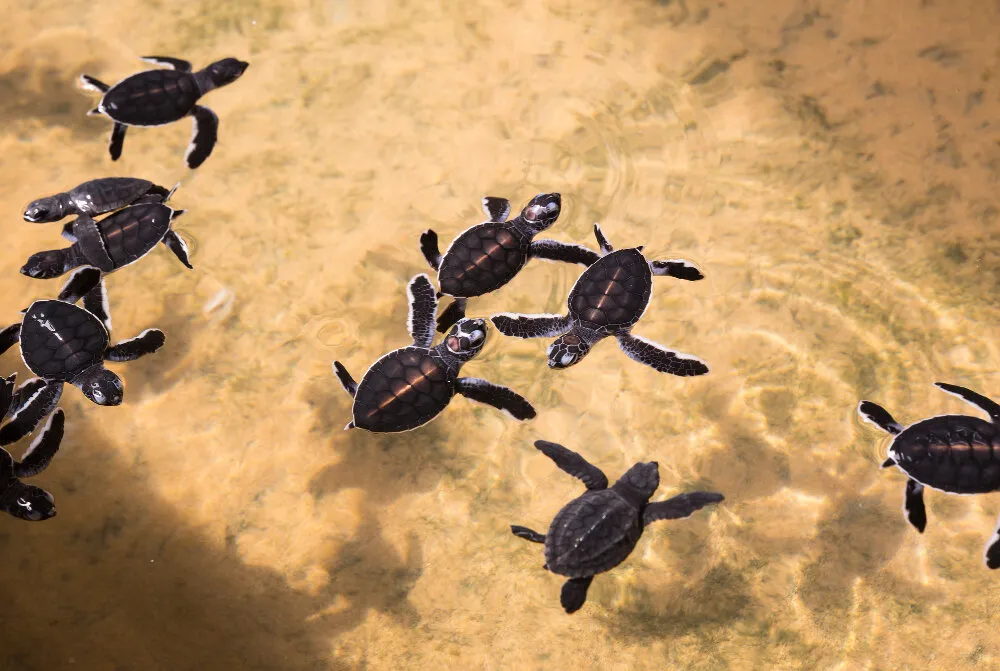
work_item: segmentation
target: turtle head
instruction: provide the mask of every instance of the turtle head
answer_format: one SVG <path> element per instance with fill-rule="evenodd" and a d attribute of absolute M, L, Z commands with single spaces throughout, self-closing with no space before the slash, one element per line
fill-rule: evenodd
<path fill-rule="evenodd" d="M 520 217 L 536 233 L 549 228 L 557 219 L 561 211 L 561 195 L 557 193 L 550 193 L 536 195 L 522 211 Z"/>
<path fill-rule="evenodd" d="M 654 461 L 652 462 L 641 462 L 636 464 L 627 471 L 618 481 L 615 486 L 622 485 L 634 490 L 647 501 L 654 493 L 659 485 L 658 463 Z"/>
<path fill-rule="evenodd" d="M 226 58 L 213 63 L 206 68 L 207 75 L 215 87 L 220 87 L 231 83 L 240 77 L 245 71 L 250 63 L 233 58 Z"/>
<path fill-rule="evenodd" d="M 36 223 L 51 222 L 62 218 L 65 214 L 65 201 L 56 196 L 52 196 L 39 199 L 32 202 L 27 206 L 23 215 L 24 220 Z"/>
<path fill-rule="evenodd" d="M 476 319 L 462 318 L 454 325 L 445 338 L 443 344 L 449 353 L 464 362 L 472 359 L 480 352 L 486 341 L 487 326 L 484 319 Z"/>
<path fill-rule="evenodd" d="M 98 405 L 109 406 L 116 406 L 121 404 L 123 399 L 123 387 L 121 379 L 113 372 L 99 365 L 95 365 L 83 373 L 79 379 L 74 380 L 86 397 Z"/>
<path fill-rule="evenodd" d="M 49 250 L 33 254 L 21 268 L 20 273 L 38 279 L 50 279 L 63 275 L 67 270 L 67 255 L 64 250 Z"/>
<path fill-rule="evenodd" d="M 53 498 L 48 492 L 36 486 L 22 483 L 16 483 L 0 505 L 3 510 L 15 517 L 28 521 L 39 521 L 48 519 L 56 515 L 56 511 Z"/>
<path fill-rule="evenodd" d="M 577 334 L 571 331 L 557 338 L 549 347 L 547 353 L 549 367 L 556 369 L 567 368 L 577 363 L 589 353 L 590 345 Z"/>

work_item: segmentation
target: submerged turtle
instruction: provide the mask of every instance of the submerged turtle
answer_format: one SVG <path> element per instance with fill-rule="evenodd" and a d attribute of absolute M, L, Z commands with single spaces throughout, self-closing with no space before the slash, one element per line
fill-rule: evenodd
<path fill-rule="evenodd" d="M 127 126 L 157 126 L 171 123 L 189 115 L 194 117 L 192 140 L 185 155 L 185 161 L 190 169 L 198 168 L 210 155 L 216 143 L 219 119 L 211 109 L 196 104 L 199 98 L 213 89 L 232 83 L 242 75 L 250 64 L 233 58 L 222 59 L 197 72 L 192 72 L 192 63 L 180 59 L 158 56 L 146 56 L 141 60 L 169 68 L 138 72 L 110 87 L 97 79 L 85 74 L 79 79 L 83 88 L 104 94 L 98 105 L 89 115 L 105 115 L 114 121 L 108 149 L 113 161 L 120 158 Z"/>
<path fill-rule="evenodd" d="M 38 386 L 33 396 L 34 415 L 42 417 L 52 411 L 61 397 L 64 382 L 75 385 L 93 402 L 100 405 L 120 405 L 123 399 L 123 387 L 119 376 L 104 367 L 104 361 L 119 362 L 133 360 L 158 350 L 166 341 L 163 332 L 157 329 L 146 329 L 137 336 L 111 346 L 108 332 L 98 318 L 83 308 L 58 300 L 39 300 L 28 306 L 21 324 L 14 324 L 0 331 L 0 355 L 20 340 L 21 355 L 27 368 L 41 379 L 27 382 Z M 18 440 L 36 427 L 28 421 L 13 421 L 0 430 L 0 440 L 7 442 Z"/>
<path fill-rule="evenodd" d="M 511 207 L 507 198 L 485 197 L 481 204 L 489 220 L 469 228 L 456 237 L 442 256 L 439 251 L 437 234 L 429 229 L 422 234 L 420 240 L 421 250 L 431 267 L 437 272 L 442 295 L 452 296 L 455 300 L 442 314 L 438 322 L 438 330 L 444 332 L 465 314 L 467 299 L 494 291 L 511 281 L 529 259 L 535 258 L 591 265 L 599 258 L 597 253 L 582 246 L 548 239 L 533 241 L 533 237 L 553 224 L 561 212 L 561 196 L 557 193 L 536 195 L 516 218 L 507 220 Z"/>
<path fill-rule="evenodd" d="M 908 476 L 904 498 L 904 513 L 909 523 L 922 533 L 927 521 L 923 492 L 925 487 L 958 494 L 986 493 L 1000 490 L 1000 405 L 988 398 L 966 388 L 948 383 L 936 382 L 938 388 L 959 398 L 987 413 L 991 421 L 972 416 L 960 415 L 935 416 L 905 427 L 899 423 L 881 406 L 867 400 L 859 402 L 858 411 L 864 420 L 895 436 L 888 449 L 888 457 L 881 467 L 896 466 Z M 1000 568 L 1000 529 L 990 538 L 984 553 L 985 564 L 991 569 Z"/>
<path fill-rule="evenodd" d="M 444 409 L 456 392 L 476 401 L 491 405 L 523 421 L 534 417 L 537 413 L 528 401 L 508 388 L 477 378 L 457 377 L 462 365 L 476 356 L 486 342 L 487 324 L 483 319 L 460 319 L 452 328 L 441 344 L 432 347 L 437 299 L 429 278 L 423 273 L 412 278 L 407 291 L 410 303 L 407 325 L 414 345 L 394 350 L 379 359 L 366 371 L 359 385 L 339 361 L 333 363 L 334 371 L 344 388 L 354 399 L 352 420 L 344 429 L 361 428 L 375 432 L 401 432 L 416 428 L 432 420 Z"/>
<path fill-rule="evenodd" d="M 71 225 L 71 237 L 75 242 L 68 248 L 43 251 L 32 255 L 19 271 L 23 274 L 40 279 L 48 279 L 60 276 L 75 268 L 79 268 L 65 284 L 59 296 L 60 300 L 74 302 L 102 283 L 103 275 L 129 265 L 143 257 L 161 242 L 188 268 L 192 270 L 185 241 L 171 228 L 172 221 L 182 215 L 186 210 L 176 210 L 161 202 L 145 202 L 128 206 L 98 221 L 86 214 L 81 214 Z"/>
<path fill-rule="evenodd" d="M 580 362 L 598 340 L 615 335 L 621 348 L 629 357 L 658 371 L 680 376 L 704 375 L 710 371 L 707 364 L 693 355 L 677 352 L 630 333 L 631 329 L 644 313 L 650 301 L 653 275 L 665 275 L 689 281 L 704 279 L 702 273 L 688 261 L 677 259 L 650 262 L 642 255 L 642 246 L 614 251 L 598 225 L 593 228 L 601 250 L 601 258 L 587 268 L 568 294 L 568 315 L 531 315 L 500 313 L 491 317 L 492 322 L 503 335 L 524 338 L 560 336 L 548 347 L 548 365 L 553 368 L 565 368 Z"/>
<path fill-rule="evenodd" d="M 679 495 L 665 501 L 648 503 L 659 485 L 658 462 L 636 463 L 609 489 L 606 475 L 578 454 L 560 445 L 539 439 L 534 446 L 553 460 L 561 470 L 581 480 L 589 490 L 564 506 L 553 519 L 546 536 L 522 526 L 511 525 L 512 534 L 527 540 L 545 545 L 545 568 L 557 574 L 570 577 L 561 590 L 561 604 L 567 613 L 573 613 L 583 606 L 593 576 L 607 571 L 621 563 L 630 555 L 647 525 L 658 520 L 685 518 L 707 505 L 724 500 L 723 494 L 697 491 Z"/>
<path fill-rule="evenodd" d="M 85 215 L 91 217 L 116 210 L 131 204 L 140 203 L 162 202 L 168 199 L 171 192 L 164 188 L 144 179 L 125 177 L 109 177 L 91 180 L 77 186 L 69 191 L 34 200 L 26 208 L 23 216 L 26 221 L 37 223 L 53 222 L 69 215 Z M 72 222 L 64 226 L 63 235 L 72 236 Z"/>
<path fill-rule="evenodd" d="M 19 461 L 15 461 L 8 451 L 0 447 L 0 510 L 20 519 L 31 521 L 40 521 L 56 516 L 56 511 L 53 498 L 47 491 L 37 486 L 22 483 L 21 479 L 36 475 L 45 469 L 59 449 L 64 430 L 64 415 L 62 409 L 57 409 L 50 417 L 43 430 L 35 439 Z"/>

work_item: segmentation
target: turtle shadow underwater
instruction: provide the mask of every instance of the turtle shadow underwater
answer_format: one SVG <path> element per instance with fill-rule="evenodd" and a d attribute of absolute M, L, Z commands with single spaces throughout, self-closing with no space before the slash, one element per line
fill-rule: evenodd
<path fill-rule="evenodd" d="M 420 573 L 421 550 L 412 540 L 405 560 L 387 548 L 375 521 L 368 516 L 354 539 L 328 560 L 334 574 L 330 592 L 349 594 L 353 604 L 345 614 L 315 618 L 331 605 L 327 594 L 311 595 L 291 589 L 281 575 L 268 568 L 245 565 L 232 543 L 215 543 L 185 520 L 183 511 L 157 498 L 141 461 L 128 465 L 103 433 L 92 412 L 82 415 L 73 412 L 60 453 L 38 483 L 54 494 L 59 515 L 45 523 L 28 524 L 8 518 L 0 527 L 0 544 L 9 570 L 0 575 L 0 596 L 11 606 L 2 622 L 8 634 L 0 660 L 0 667 L 24 670 L 62 668 L 75 661 L 107 668 L 175 669 L 180 668 L 305 669 L 347 668 L 329 659 L 331 638 L 357 625 L 369 608 L 398 613 L 408 621 L 416 616 L 405 598 Z M 373 584 L 350 586 L 336 573 L 356 566 Z"/>
<path fill-rule="evenodd" d="M 56 68 L 22 65 L 2 74 L 0 78 L 0 120 L 5 126 L 15 122 L 35 118 L 47 126 L 56 125 L 69 128 L 77 139 L 95 140 L 106 133 L 106 128 L 88 118 L 86 114 L 90 107 L 88 100 L 78 92 L 72 79 Z M 88 63 L 92 68 L 94 63 Z"/>

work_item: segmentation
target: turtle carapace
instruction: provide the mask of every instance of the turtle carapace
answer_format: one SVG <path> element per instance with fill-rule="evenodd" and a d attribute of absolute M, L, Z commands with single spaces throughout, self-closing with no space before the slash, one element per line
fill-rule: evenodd
<path fill-rule="evenodd" d="M 965 415 L 944 415 L 928 418 L 906 427 L 896 421 L 888 411 L 871 401 L 861 401 L 857 409 L 862 418 L 894 436 L 882 467 L 896 466 L 908 476 L 904 498 L 904 513 L 909 523 L 922 533 L 926 526 L 927 518 L 923 495 L 925 487 L 956 494 L 977 494 L 1000 490 L 1000 404 L 967 388 L 937 381 L 936 386 L 985 412 L 991 420 Z M 1000 568 L 1000 528 L 987 543 L 984 555 L 986 565 L 991 569 Z"/>
<path fill-rule="evenodd" d="M 724 500 L 723 494 L 699 491 L 682 494 L 661 502 L 648 503 L 659 485 L 658 462 L 637 463 L 609 488 L 606 475 L 575 452 L 555 443 L 541 440 L 535 442 L 535 447 L 553 460 L 561 470 L 581 480 L 588 490 L 570 502 L 557 513 L 545 535 L 525 527 L 511 525 L 512 534 L 527 540 L 545 545 L 545 569 L 569 578 L 562 588 L 561 604 L 567 613 L 573 613 L 583 606 L 593 576 L 611 569 L 625 560 L 633 550 L 647 525 L 658 520 L 683 518 L 708 505 Z"/>
<path fill-rule="evenodd" d="M 189 61 L 161 56 L 146 56 L 141 59 L 167 68 L 144 71 L 132 75 L 111 86 L 89 75 L 81 75 L 80 82 L 83 88 L 101 93 L 102 97 L 97 107 L 88 112 L 89 115 L 103 115 L 109 117 L 114 123 L 109 142 L 109 150 L 112 160 L 117 160 L 121 154 L 127 126 L 156 126 L 168 124 L 189 115 L 194 119 L 192 138 L 185 156 L 186 165 L 192 169 L 199 167 L 211 153 L 217 140 L 219 119 L 211 109 L 197 104 L 200 97 L 214 89 L 232 83 L 244 73 L 249 64 L 234 58 L 224 58 L 195 73 Z"/>
<path fill-rule="evenodd" d="M 493 384 L 483 379 L 458 376 L 461 367 L 479 353 L 486 341 L 487 327 L 485 320 L 462 318 L 452 328 L 439 345 L 432 346 L 437 301 L 434 289 L 427 275 L 421 274 L 412 278 L 407 291 L 410 303 L 408 326 L 414 344 L 390 352 L 377 360 L 357 383 L 339 360 L 333 363 L 334 372 L 345 389 L 353 398 L 353 419 L 345 428 L 361 428 L 375 432 L 399 432 L 414 429 L 434 419 L 447 405 L 456 393 L 503 410 L 519 420 L 531 419 L 537 413 L 528 401 L 508 388 Z"/>
<path fill-rule="evenodd" d="M 652 276 L 664 275 L 690 281 L 703 279 L 702 273 L 691 263 L 682 259 L 649 261 L 642 255 L 642 246 L 614 251 L 598 225 L 594 224 L 594 231 L 603 255 L 586 269 L 569 293 L 567 315 L 531 315 L 501 313 L 491 317 L 492 322 L 503 335 L 522 338 L 559 337 L 547 348 L 548 365 L 552 368 L 565 368 L 576 364 L 587 355 L 595 343 L 608 336 L 615 336 L 620 347 L 629 357 L 658 371 L 680 376 L 694 376 L 709 373 L 708 365 L 695 356 L 670 350 L 658 344 L 631 334 L 631 330 L 645 312 L 652 294 Z"/>
<path fill-rule="evenodd" d="M 507 198 L 483 197 L 482 206 L 488 220 L 464 231 L 454 239 L 443 255 L 439 251 L 437 234 L 429 229 L 422 234 L 420 240 L 421 250 L 429 264 L 437 272 L 441 295 L 453 296 L 454 301 L 441 315 L 438 321 L 438 330 L 443 333 L 465 314 L 467 299 L 494 291 L 510 282 L 531 258 L 577 263 L 588 267 L 599 258 L 597 253 L 580 245 L 546 239 L 534 241 L 534 236 L 550 227 L 557 219 L 561 210 L 561 197 L 558 192 L 536 195 L 515 218 L 507 220 L 511 207 Z"/>
<path fill-rule="evenodd" d="M 70 215 L 86 215 L 92 217 L 119 209 L 128 205 L 143 202 L 164 202 L 169 196 L 170 192 L 165 188 L 143 179 L 127 177 L 107 177 L 87 181 L 68 191 L 34 200 L 26 208 L 23 215 L 24 220 L 35 223 L 53 222 Z M 64 227 L 64 235 L 72 236 L 72 222 Z"/>

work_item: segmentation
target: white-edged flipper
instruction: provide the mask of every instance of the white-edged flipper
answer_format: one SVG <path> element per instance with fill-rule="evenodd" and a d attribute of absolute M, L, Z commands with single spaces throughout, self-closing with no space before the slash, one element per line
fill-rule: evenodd
<path fill-rule="evenodd" d="M 989 540 L 985 547 L 984 554 L 984 562 L 989 569 L 995 569 L 1000 568 L 1000 522 L 998 522 L 998 526 Z"/>
<path fill-rule="evenodd" d="M 594 227 L 594 233 L 598 243 L 602 257 L 615 250 L 604 234 L 599 224 L 595 222 Z"/>
<path fill-rule="evenodd" d="M 61 232 L 61 236 L 65 239 L 72 243 L 77 242 L 77 238 L 73 233 L 73 227 L 75 223 L 75 220 L 64 224 Z"/>
<path fill-rule="evenodd" d="M 655 520 L 679 519 L 687 517 L 703 507 L 723 501 L 724 497 L 721 493 L 697 491 L 679 495 L 665 501 L 651 503 L 646 506 L 643 512 L 643 526 L 647 525 Z"/>
<path fill-rule="evenodd" d="M 649 366 L 658 371 L 678 376 L 695 376 L 707 374 L 710 370 L 708 364 L 694 355 L 674 351 L 641 337 L 622 332 L 616 335 L 621 348 L 631 359 Z"/>
<path fill-rule="evenodd" d="M 511 209 L 511 205 L 508 199 L 496 197 L 491 197 L 487 196 L 482 199 L 482 207 L 483 211 L 487 216 L 489 221 L 498 223 L 506 221 Z"/>
<path fill-rule="evenodd" d="M 45 383 L 26 399 L 22 401 L 16 398 L 20 403 L 20 407 L 13 414 L 7 424 L 0 428 L 0 445 L 7 445 L 15 442 L 31 433 L 38 425 L 44 417 L 51 413 L 60 400 L 64 384 L 60 381 Z M 34 380 L 29 380 L 23 387 L 34 384 Z"/>
<path fill-rule="evenodd" d="M 84 295 L 83 300 L 83 307 L 90 312 L 100 320 L 110 335 L 112 330 L 112 326 L 108 296 L 106 284 L 102 278 L 96 287 Z"/>
<path fill-rule="evenodd" d="M 343 365 L 338 361 L 334 361 L 332 365 L 336 376 L 345 390 L 352 398 L 355 396 L 357 389 L 357 384 L 351 375 Z M 347 428 L 353 428 L 353 421 Z"/>
<path fill-rule="evenodd" d="M 858 404 L 858 411 L 863 420 L 876 426 L 886 432 L 895 435 L 901 433 L 905 428 L 892 417 L 890 413 L 882 407 L 870 401 L 864 400 Z"/>
<path fill-rule="evenodd" d="M 533 419 L 537 415 L 534 408 L 525 398 L 508 388 L 494 384 L 482 379 L 465 377 L 456 379 L 456 392 L 472 400 L 493 406 L 509 414 L 516 419 L 522 421 Z"/>
<path fill-rule="evenodd" d="M 493 324 L 504 335 L 521 338 L 531 338 L 554 337 L 562 334 L 569 330 L 572 322 L 568 315 L 543 314 L 529 315 L 513 313 L 499 313 L 490 317 Z"/>
<path fill-rule="evenodd" d="M 907 480 L 905 491 L 903 511 L 909 523 L 917 529 L 920 533 L 924 532 L 927 521 L 925 505 L 923 498 L 924 486 L 911 478 Z"/>
<path fill-rule="evenodd" d="M 526 527 L 515 525 L 510 525 L 511 532 L 516 536 L 535 543 L 544 543 L 546 536 Z"/>
<path fill-rule="evenodd" d="M 163 244 L 172 252 L 173 252 L 187 269 L 194 269 L 189 260 L 188 248 L 183 239 L 174 230 L 169 230 L 162 240 Z"/>
<path fill-rule="evenodd" d="M 946 392 L 955 396 L 987 413 L 994 423 L 1000 423 L 1000 405 L 991 399 L 966 388 L 956 385 L 940 382 L 934 382 L 935 386 Z"/>
<path fill-rule="evenodd" d="M 185 154 L 185 162 L 190 169 L 196 169 L 206 160 L 211 153 L 217 140 L 219 119 L 213 111 L 206 107 L 195 105 L 191 112 L 193 119 L 192 138 Z"/>
<path fill-rule="evenodd" d="M 605 474 L 597 467 L 591 464 L 579 454 L 559 444 L 543 440 L 536 440 L 534 446 L 553 461 L 564 472 L 582 481 L 589 491 L 605 490 L 608 485 L 608 480 Z"/>
<path fill-rule="evenodd" d="M 57 452 L 64 434 L 64 413 L 62 409 L 56 409 L 49 418 L 43 430 L 33 441 L 19 462 L 15 462 L 15 476 L 19 478 L 31 477 L 45 470 Z"/>
<path fill-rule="evenodd" d="M 185 60 L 161 56 L 143 56 L 140 60 L 154 64 L 164 66 L 180 72 L 192 72 L 192 64 Z"/>
<path fill-rule="evenodd" d="M 113 346 L 109 347 L 105 353 L 105 360 L 117 362 L 134 360 L 157 351 L 165 342 L 165 336 L 163 332 L 154 328 L 145 330 L 133 338 L 122 341 Z"/>
<path fill-rule="evenodd" d="M 668 276 L 688 281 L 696 281 L 704 278 L 703 274 L 692 262 L 682 259 L 670 259 L 666 260 L 657 260 L 650 262 L 651 273 L 656 276 Z"/>
<path fill-rule="evenodd" d="M 108 91 L 110 87 L 101 81 L 91 76 L 85 74 L 81 74 L 78 80 L 78 84 L 81 89 L 98 93 L 104 93 Z"/>
<path fill-rule="evenodd" d="M 549 239 L 534 240 L 529 247 L 529 257 L 545 260 L 580 264 L 588 267 L 600 259 L 600 255 L 592 250 L 582 245 L 571 243 L 564 243 Z"/>
<path fill-rule="evenodd" d="M 430 348 L 433 343 L 437 305 L 436 292 L 430 280 L 426 274 L 418 274 L 412 279 L 407 287 L 408 307 L 407 329 L 413 340 L 414 347 Z"/>
<path fill-rule="evenodd" d="M 61 289 L 57 299 L 64 302 L 75 303 L 79 301 L 91 291 L 100 285 L 102 281 L 102 273 L 99 269 L 92 266 L 82 266 L 72 272 L 72 273 Z"/>

